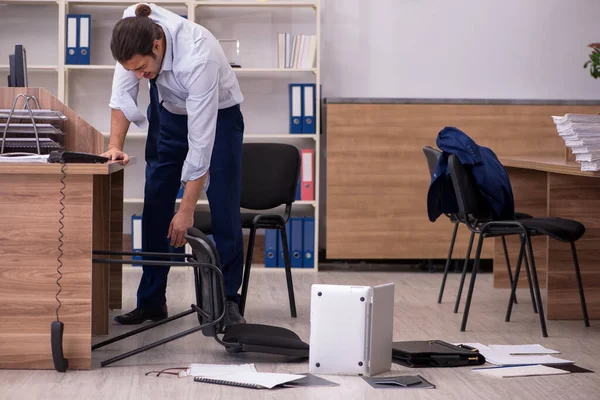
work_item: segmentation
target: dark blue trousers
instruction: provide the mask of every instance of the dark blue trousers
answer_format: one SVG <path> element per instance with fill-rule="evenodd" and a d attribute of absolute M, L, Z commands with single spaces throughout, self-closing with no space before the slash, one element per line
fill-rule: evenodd
<path fill-rule="evenodd" d="M 142 222 L 142 251 L 147 252 L 174 252 L 183 250 L 171 248 L 168 236 L 168 229 L 174 214 L 176 198 L 180 187 L 182 167 L 188 151 L 188 137 L 187 116 L 172 114 L 159 103 L 155 82 L 151 81 L 150 97 L 151 101 L 148 110 L 149 129 L 145 152 L 146 164 L 146 176 Z M 243 240 L 240 217 L 241 165 L 244 124 L 239 105 L 218 111 L 216 134 L 209 170 L 210 181 L 207 193 L 211 215 L 213 237 L 221 260 L 227 298 L 239 303 L 238 291 L 241 285 L 243 268 Z M 137 292 L 137 307 L 148 309 L 159 308 L 166 303 L 167 278 L 170 267 L 143 266 L 143 273 Z"/>

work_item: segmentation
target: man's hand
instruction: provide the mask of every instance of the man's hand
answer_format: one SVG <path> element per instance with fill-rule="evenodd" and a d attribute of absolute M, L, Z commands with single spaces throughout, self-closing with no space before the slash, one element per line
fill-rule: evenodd
<path fill-rule="evenodd" d="M 194 222 L 194 218 L 193 209 L 192 212 L 183 210 L 180 208 L 173 218 L 170 225 L 169 230 L 168 236 L 171 240 L 170 245 L 175 247 L 179 247 L 183 246 L 187 242 L 184 236 L 187 232 L 188 228 L 192 227 Z"/>
<path fill-rule="evenodd" d="M 106 157 L 111 161 L 116 160 L 121 160 L 119 164 L 125 165 L 130 161 L 130 157 L 127 154 L 116 148 L 111 148 L 105 152 L 100 155 Z"/>
<path fill-rule="evenodd" d="M 168 236 L 171 240 L 170 245 L 176 247 L 182 247 L 186 242 L 184 236 L 187 232 L 188 228 L 192 227 L 194 223 L 194 213 L 199 196 L 206 180 L 206 173 L 205 175 L 195 180 L 190 180 L 186 183 L 182 200 L 178 210 L 171 222 Z"/>

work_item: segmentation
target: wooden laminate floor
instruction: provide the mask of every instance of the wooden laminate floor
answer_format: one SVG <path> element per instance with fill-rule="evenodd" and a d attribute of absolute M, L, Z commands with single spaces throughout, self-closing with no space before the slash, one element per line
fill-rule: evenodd
<path fill-rule="evenodd" d="M 600 399 L 600 320 L 592 322 L 591 328 L 584 328 L 582 321 L 548 321 L 549 338 L 542 338 L 537 315 L 532 312 L 531 303 L 525 290 L 518 292 L 520 303 L 516 306 L 510 323 L 503 322 L 508 293 L 506 289 L 492 289 L 492 274 L 481 274 L 478 278 L 467 331 L 462 334 L 459 329 L 462 313 L 453 314 L 452 310 L 459 275 L 450 275 L 443 304 L 437 304 L 437 295 L 442 274 L 394 272 L 362 272 L 332 271 L 316 273 L 312 271 L 294 270 L 298 318 L 290 318 L 283 270 L 256 268 L 252 271 L 246 316 L 249 322 L 280 325 L 295 330 L 305 341 L 309 341 L 309 296 L 311 283 L 370 285 L 394 282 L 396 290 L 394 328 L 394 340 L 442 339 L 451 342 L 480 342 L 486 344 L 521 344 L 538 343 L 562 351 L 561 357 L 575 360 L 578 365 L 599 373 L 540 377 L 498 379 L 481 376 L 468 367 L 439 369 L 409 369 L 393 364 L 389 374 L 420 374 L 436 385 L 437 389 L 374 390 L 359 377 L 337 376 L 322 376 L 341 385 L 333 388 L 299 388 L 268 391 L 196 383 L 190 378 L 179 378 L 169 375 L 145 376 L 145 372 L 195 363 L 254 363 L 258 371 L 302 373 L 307 371 L 307 362 L 275 363 L 272 356 L 254 354 L 230 355 L 214 340 L 197 333 L 103 368 L 98 365 L 100 361 L 163 337 L 197 325 L 194 315 L 95 351 L 93 371 L 69 371 L 63 375 L 54 371 L 0 370 L 0 399 L 218 399 L 222 398 L 319 399 L 380 399 L 395 398 L 418 399 Z M 187 308 L 193 301 L 192 272 L 185 269 L 171 269 L 167 295 L 169 310 L 172 315 Z M 137 268 L 124 267 L 124 312 L 135 307 L 135 294 L 141 271 Z M 120 327 L 112 323 L 111 336 L 126 331 L 132 327 Z M 95 337 L 94 342 L 105 339 Z"/>

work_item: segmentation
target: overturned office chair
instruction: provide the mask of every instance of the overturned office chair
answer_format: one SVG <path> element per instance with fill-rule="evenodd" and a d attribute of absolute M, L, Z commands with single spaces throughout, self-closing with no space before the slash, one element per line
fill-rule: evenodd
<path fill-rule="evenodd" d="M 196 313 L 200 325 L 101 362 L 102 367 L 178 339 L 201 330 L 205 336 L 212 337 L 230 353 L 250 352 L 271 354 L 303 359 L 309 357 L 309 345 L 301 340 L 298 335 L 287 329 L 275 326 L 256 324 L 239 324 L 226 327 L 222 339 L 218 336 L 223 329 L 226 306 L 226 297 L 220 260 L 216 247 L 206 235 L 195 228 L 190 228 L 185 237 L 192 249 L 193 255 L 176 253 L 122 252 L 94 251 L 94 255 L 125 255 L 152 256 L 153 260 L 140 260 L 144 265 L 153 266 L 192 267 L 194 271 L 194 284 L 197 304 L 191 304 L 190 309 L 160 321 L 155 322 L 92 346 L 92 351 L 99 348 L 186 316 Z M 130 260 L 114 259 L 94 259 L 94 263 L 130 263 Z M 170 261 L 169 258 L 183 258 L 189 261 Z M 155 260 L 160 257 L 166 260 Z"/>
<path fill-rule="evenodd" d="M 484 238 L 512 235 L 519 235 L 521 239 L 521 244 L 505 320 L 509 322 L 523 257 L 528 255 L 535 293 L 535 298 L 543 336 L 548 337 L 531 239 L 534 236 L 547 236 L 553 239 L 570 244 L 571 248 L 576 279 L 578 287 L 585 327 L 589 327 L 589 321 L 575 244 L 585 233 L 585 226 L 577 221 L 555 217 L 549 218 L 533 218 L 518 220 L 486 220 L 481 218 L 481 210 L 485 208 L 479 196 L 471 171 L 461 163 L 456 155 L 452 154 L 448 158 L 450 174 L 459 210 L 457 217 L 463 223 L 473 232 L 478 233 L 479 237 L 475 258 L 475 262 L 468 291 L 461 327 L 461 331 L 465 331 L 478 269 L 483 242 Z"/>
<path fill-rule="evenodd" d="M 454 214 L 445 214 L 454 225 L 454 227 L 447 258 L 444 270 L 437 303 L 441 303 L 447 277 L 452 259 L 453 250 L 457 233 L 458 227 L 461 222 L 459 218 Z M 475 234 L 472 230 L 470 237 L 466 256 L 462 271 L 456 301 L 455 299 L 454 313 L 458 312 L 460 301 L 462 294 L 464 283 L 472 249 Z M 443 154 L 441 151 L 430 146 L 424 146 L 423 151 L 425 155 L 431 177 L 433 177 L 439 157 Z M 513 283 L 513 276 L 507 247 L 505 237 L 501 237 L 509 280 L 511 287 Z M 537 308 L 534 300 L 533 291 L 527 259 L 525 259 L 529 288 L 534 310 L 537 314 Z M 515 212 L 515 219 L 521 219 L 532 218 L 527 214 Z M 513 302 L 517 303 L 516 295 Z"/>
<path fill-rule="evenodd" d="M 262 212 L 242 212 L 241 217 L 242 228 L 250 229 L 248 245 L 246 256 L 240 303 L 240 314 L 244 315 L 247 294 L 256 233 L 258 229 L 277 229 L 281 234 L 282 251 L 285 264 L 285 270 L 291 316 L 297 317 L 291 270 L 291 263 L 286 228 L 286 224 L 290 217 L 293 202 L 295 201 L 301 162 L 300 153 L 297 147 L 289 144 L 277 143 L 244 143 L 242 158 L 241 199 L 240 205 L 242 209 Z M 212 233 L 210 212 L 197 210 L 194 215 L 194 227 L 206 234 Z M 283 215 L 263 212 L 280 206 L 286 206 Z"/>

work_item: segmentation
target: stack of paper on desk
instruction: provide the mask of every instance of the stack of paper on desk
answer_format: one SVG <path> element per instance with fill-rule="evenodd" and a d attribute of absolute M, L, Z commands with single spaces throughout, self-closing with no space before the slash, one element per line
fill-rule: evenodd
<path fill-rule="evenodd" d="M 565 145 L 571 149 L 572 153 L 576 155 L 576 161 L 580 163 L 582 171 L 600 171 L 600 115 L 592 114 L 569 114 L 562 116 L 552 116 L 559 135 L 565 140 Z"/>

